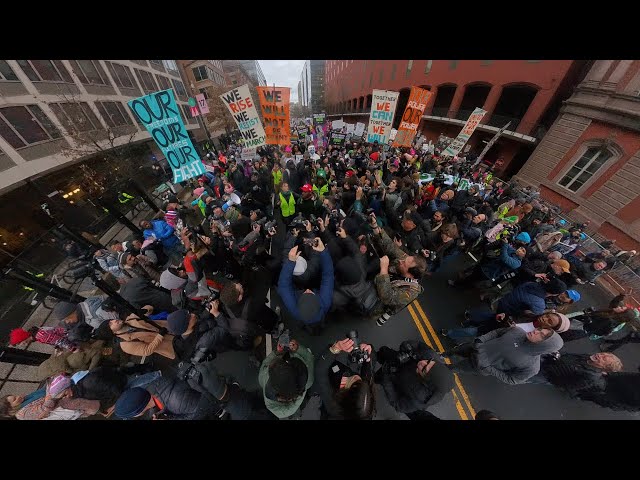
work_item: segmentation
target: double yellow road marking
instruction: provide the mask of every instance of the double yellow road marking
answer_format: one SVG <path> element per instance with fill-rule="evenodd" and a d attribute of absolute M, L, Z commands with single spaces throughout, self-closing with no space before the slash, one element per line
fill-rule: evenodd
<path fill-rule="evenodd" d="M 442 352 L 444 348 L 439 338 L 419 302 L 416 300 L 408 306 L 408 310 L 417 328 L 426 344 L 435 351 Z M 472 406 L 469 398 L 457 374 L 454 374 L 456 388 L 452 389 L 452 392 L 457 410 L 462 420 L 475 419 L 475 411 Z M 423 324 L 430 333 L 433 343 L 423 327 Z M 464 408 L 463 403 L 460 399 L 461 397 L 468 410 Z M 445 358 L 447 364 L 451 363 L 449 359 Z"/>

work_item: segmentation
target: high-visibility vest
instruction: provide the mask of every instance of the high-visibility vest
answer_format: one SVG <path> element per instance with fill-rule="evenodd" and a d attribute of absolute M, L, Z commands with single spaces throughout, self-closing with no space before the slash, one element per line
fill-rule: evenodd
<path fill-rule="evenodd" d="M 123 203 L 127 203 L 130 201 L 134 198 L 136 197 L 132 196 L 125 192 L 120 192 L 118 195 L 118 199 L 120 203 L 125 204 Z"/>
<path fill-rule="evenodd" d="M 313 185 L 313 190 L 322 200 L 324 197 L 324 195 L 326 195 L 328 191 L 330 185 L 326 184 L 319 189 L 318 188 L 316 185 Z"/>
<path fill-rule="evenodd" d="M 279 185 L 282 181 L 282 171 L 280 170 L 276 171 L 272 171 L 273 181 L 274 181 L 274 185 Z"/>
<path fill-rule="evenodd" d="M 279 193 L 280 201 L 281 212 L 283 217 L 289 217 L 295 214 L 295 199 L 293 193 L 290 194 L 288 202 L 285 198 L 282 193 Z"/>

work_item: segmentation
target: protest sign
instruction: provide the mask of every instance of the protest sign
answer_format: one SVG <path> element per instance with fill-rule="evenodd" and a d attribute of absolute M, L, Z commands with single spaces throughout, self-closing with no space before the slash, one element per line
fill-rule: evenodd
<path fill-rule="evenodd" d="M 394 141 L 396 137 L 398 131 L 397 130 L 392 128 L 390 133 L 389 135 L 389 139 L 390 141 Z"/>
<path fill-rule="evenodd" d="M 417 130 L 431 93 L 427 90 L 416 87 L 412 87 L 407 105 L 402 116 L 398 132 L 393 144 L 394 147 L 406 147 L 411 146 L 413 140 L 417 132 Z"/>
<path fill-rule="evenodd" d="M 197 105 L 199 109 L 202 114 L 206 114 L 210 113 L 210 112 L 207 101 L 203 93 L 195 96 L 195 98 L 197 102 Z"/>
<path fill-rule="evenodd" d="M 330 143 L 334 145 L 342 145 L 345 141 L 346 138 L 346 134 L 338 131 L 332 131 L 331 135 L 331 139 Z"/>
<path fill-rule="evenodd" d="M 303 126 L 305 125 L 301 126 L 296 127 L 296 128 L 298 135 L 299 138 L 306 138 L 306 137 L 308 134 L 308 130 L 307 126 Z"/>
<path fill-rule="evenodd" d="M 353 134 L 355 129 L 355 126 L 356 125 L 347 123 L 346 126 L 346 133 L 349 134 Z"/>
<path fill-rule="evenodd" d="M 174 93 L 172 89 L 157 92 L 134 99 L 127 104 L 139 120 L 147 129 L 163 153 L 171 167 L 174 175 L 172 183 L 178 183 L 205 173 L 205 168 L 190 139 L 180 114 L 180 110 L 176 104 Z"/>
<path fill-rule="evenodd" d="M 339 130 L 343 128 L 344 124 L 343 118 L 339 120 L 336 120 L 332 121 L 331 126 L 332 129 L 335 130 Z"/>
<path fill-rule="evenodd" d="M 442 154 L 444 156 L 457 156 L 473 133 L 481 120 L 486 113 L 486 111 L 480 108 L 476 107 L 469 117 L 463 128 L 456 138 L 449 145 Z"/>
<path fill-rule="evenodd" d="M 257 148 L 255 147 L 245 147 L 242 149 L 241 158 L 243 160 L 251 160 L 255 157 L 257 152 Z"/>
<path fill-rule="evenodd" d="M 290 122 L 290 87 L 274 87 L 258 86 L 257 88 L 264 124 L 268 144 L 273 145 L 289 145 L 289 136 L 287 129 Z"/>
<path fill-rule="evenodd" d="M 365 124 L 360 122 L 357 122 L 355 126 L 354 133 L 357 136 L 361 137 L 364 133 L 365 128 Z"/>
<path fill-rule="evenodd" d="M 322 125 L 325 121 L 326 114 L 325 113 L 321 113 L 319 114 L 313 114 L 314 123 L 317 127 L 317 125 Z"/>
<path fill-rule="evenodd" d="M 367 142 L 372 143 L 376 141 L 380 144 L 387 144 L 395 112 L 397 100 L 399 94 L 398 92 L 382 90 L 373 90 L 371 110 L 367 134 Z"/>
<path fill-rule="evenodd" d="M 261 123 L 247 84 L 235 88 L 219 96 L 232 115 L 239 129 L 247 147 L 257 147 L 266 145 L 266 135 L 263 127 Z"/>

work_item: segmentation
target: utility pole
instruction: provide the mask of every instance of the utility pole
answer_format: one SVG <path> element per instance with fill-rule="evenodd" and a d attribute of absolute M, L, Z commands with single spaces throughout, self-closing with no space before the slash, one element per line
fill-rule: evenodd
<path fill-rule="evenodd" d="M 472 169 L 476 167 L 482 160 L 486 154 L 495 143 L 502 134 L 510 125 L 512 121 L 509 121 L 505 126 L 501 128 L 487 144 L 479 156 L 474 164 L 473 163 Z"/>

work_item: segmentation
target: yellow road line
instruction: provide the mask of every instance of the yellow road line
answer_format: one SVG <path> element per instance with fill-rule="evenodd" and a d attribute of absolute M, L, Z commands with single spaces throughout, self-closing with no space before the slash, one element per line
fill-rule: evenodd
<path fill-rule="evenodd" d="M 440 351 L 444 351 L 445 350 L 441 342 L 419 302 L 416 300 L 414 301 L 416 309 L 420 314 L 424 323 L 427 327 Z M 471 404 L 470 399 L 461 382 L 457 374 L 454 374 L 454 378 L 457 385 L 460 391 L 462 397 L 469 411 L 475 419 L 476 414 Z M 447 357 L 444 361 L 448 364 L 452 363 Z"/>
<path fill-rule="evenodd" d="M 426 333 L 414 310 L 411 305 L 408 305 L 408 310 L 414 322 L 422 337 L 425 342 L 430 348 L 434 349 L 433 345 Z M 468 420 L 468 417 L 454 389 L 452 389 L 452 392 L 457 410 L 462 420 Z M 445 360 L 449 363 L 451 362 L 448 359 Z"/>

